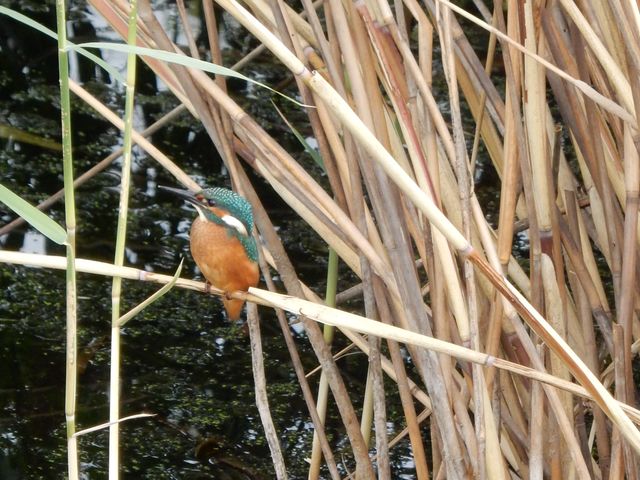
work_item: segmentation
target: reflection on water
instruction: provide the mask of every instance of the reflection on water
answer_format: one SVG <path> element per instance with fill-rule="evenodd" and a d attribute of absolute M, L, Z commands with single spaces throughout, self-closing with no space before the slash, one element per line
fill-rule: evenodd
<path fill-rule="evenodd" d="M 46 254 L 46 237 L 38 232 L 37 231 L 29 230 L 24 234 L 22 247 L 20 249 L 21 252 L 25 253 L 42 254 Z"/>

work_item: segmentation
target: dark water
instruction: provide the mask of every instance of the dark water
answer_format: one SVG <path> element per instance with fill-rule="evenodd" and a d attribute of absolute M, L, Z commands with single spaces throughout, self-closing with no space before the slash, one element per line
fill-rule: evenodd
<path fill-rule="evenodd" d="M 121 426 L 123 478 L 182 479 L 260 479 L 274 476 L 254 398 L 248 339 L 244 326 L 226 322 L 218 301 L 194 292 L 174 291 L 130 322 L 122 332 L 122 416 L 148 411 L 156 417 L 130 421 Z M 0 270 L 0 479 L 61 479 L 67 471 L 64 416 L 64 358 L 65 330 L 64 273 L 2 264 Z M 0 15 L 0 124 L 56 141 L 60 138 L 56 44 L 50 39 Z M 199 276 L 188 250 L 187 234 L 193 212 L 156 190 L 157 184 L 176 185 L 143 151 L 135 150 L 126 262 L 131 266 L 170 274 L 185 256 L 184 278 Z M 111 279 L 82 274 L 78 275 L 81 361 L 78 396 L 78 426 L 79 430 L 108 420 L 110 305 Z M 281 437 L 285 458 L 292 478 L 304 478 L 311 444 L 312 426 L 272 312 L 261 310 L 265 360 L 272 414 Z M 117 163 L 77 190 L 78 226 L 78 257 L 111 262 L 113 258 L 120 167 Z M 62 187 L 61 152 L 7 136 L 0 137 L 0 177 L 3 184 L 35 204 Z M 187 113 L 152 137 L 153 143 L 202 184 L 228 186 L 228 177 L 205 131 Z M 278 223 L 285 245 L 302 277 L 322 294 L 327 251 L 320 238 L 303 227 L 262 181 L 254 179 L 263 200 Z M 73 97 L 74 164 L 78 175 L 117 148 L 122 140 L 118 131 Z M 139 130 L 178 104 L 172 96 L 159 88 L 153 76 L 140 65 L 137 123 Z M 74 78 L 121 115 L 124 95 L 105 74 L 84 61 L 72 60 Z M 72 41 L 116 40 L 83 2 L 73 2 L 69 13 Z M 106 478 L 107 430 L 80 438 L 82 473 L 85 478 Z M 0 248 L 63 255 L 63 249 L 48 242 L 30 228 L 23 226 L 0 239 Z M 55 29 L 55 2 L 0 0 L 0 4 L 17 10 Z M 350 390 L 361 396 L 366 373 L 366 358 L 356 353 L 341 362 Z M 222 23 L 228 39 L 227 58 L 238 58 L 255 45 L 231 22 Z M 123 312 L 151 294 L 156 287 L 125 281 Z M 244 101 L 272 132 L 282 129 L 264 94 L 264 102 Z M 396 478 L 411 478 L 411 461 L 406 449 L 396 447 L 393 460 Z M 281 74 L 277 67 L 259 61 L 246 72 L 276 85 Z M 333 419 L 328 422 L 336 454 L 350 464 L 349 448 Z M 316 365 L 303 336 L 296 337 L 308 370 Z M 176 22 L 175 8 L 168 2 L 155 2 L 167 22 Z M 62 224 L 64 220 L 63 205 L 58 204 L 48 213 Z M 13 214 L 0 204 L 0 226 L 13 219 Z M 282 130 L 278 136 L 294 151 L 302 151 Z M 234 81 L 237 96 L 258 95 Z M 193 23 L 200 24 L 197 2 L 192 2 Z M 397 401 L 391 392 L 389 410 L 393 416 Z M 389 421 L 390 434 L 403 426 Z M 344 287 L 354 280 L 345 274 Z M 111 59 L 123 65 L 123 57 Z"/>

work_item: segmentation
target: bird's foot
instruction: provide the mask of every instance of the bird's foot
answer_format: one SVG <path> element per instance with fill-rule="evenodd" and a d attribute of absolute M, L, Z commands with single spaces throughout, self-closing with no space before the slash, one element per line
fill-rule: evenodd
<path fill-rule="evenodd" d="M 211 283 L 209 281 L 205 281 L 204 292 L 204 293 L 209 294 L 211 294 Z"/>

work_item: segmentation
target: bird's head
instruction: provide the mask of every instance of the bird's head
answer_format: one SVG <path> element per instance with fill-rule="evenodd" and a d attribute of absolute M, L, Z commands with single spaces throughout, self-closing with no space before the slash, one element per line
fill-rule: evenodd
<path fill-rule="evenodd" d="M 252 208 L 249 202 L 241 196 L 230 190 L 221 187 L 207 188 L 195 193 L 194 192 L 161 186 L 160 188 L 171 192 L 179 196 L 193 205 L 198 212 L 200 218 L 205 221 L 209 221 L 223 226 L 235 232 L 239 235 L 250 238 L 253 227 L 253 217 Z"/>

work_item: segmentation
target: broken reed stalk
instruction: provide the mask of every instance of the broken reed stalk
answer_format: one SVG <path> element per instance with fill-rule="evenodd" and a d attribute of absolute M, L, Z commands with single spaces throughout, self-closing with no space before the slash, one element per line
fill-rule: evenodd
<path fill-rule="evenodd" d="M 496 7 L 492 26 L 445 0 L 406 1 L 394 12 L 385 1 L 348 4 L 329 0 L 324 4 L 326 34 L 307 1 L 304 6 L 309 23 L 281 3 L 247 2 L 261 22 L 232 0 L 220 0 L 219 4 L 242 23 L 294 73 L 303 97 L 317 104 L 310 121 L 326 164 L 334 200 L 227 95 L 223 81 L 183 68 L 180 75 L 158 61 L 146 60 L 172 89 L 200 117 L 230 167 L 233 182 L 259 209 L 260 203 L 238 162 L 237 155 L 268 181 L 279 195 L 330 244 L 352 270 L 362 276 L 366 313 L 419 332 L 433 331 L 437 339 L 462 343 L 472 339 L 474 348 L 499 356 L 557 374 L 552 381 L 565 386 L 568 368 L 600 404 L 593 411 L 598 463 L 589 455 L 593 451 L 572 421 L 575 400 L 547 386 L 537 389 L 519 375 L 474 369 L 444 356 L 428 357 L 412 347 L 408 349 L 432 398 L 424 400 L 438 413 L 430 422 L 433 447 L 423 458 L 416 414 L 405 408 L 419 476 L 448 474 L 453 479 L 472 469 L 479 477 L 499 478 L 511 470 L 541 476 L 546 465 L 559 475 L 608 476 L 610 456 L 612 471 L 632 471 L 633 459 L 627 452 L 638 447 L 638 433 L 625 416 L 595 376 L 607 366 L 599 355 L 593 328 L 598 327 L 613 358 L 629 366 L 639 320 L 628 308 L 637 289 L 633 270 L 621 260 L 637 254 L 634 170 L 638 163 L 635 145 L 637 82 L 629 81 L 638 59 L 638 25 L 626 4 L 595 2 L 580 11 L 571 0 L 545 6 L 532 2 L 507 2 L 505 11 Z M 469 168 L 458 110 L 459 98 L 468 104 L 485 147 L 502 182 L 499 226 L 495 240 L 477 199 L 467 189 L 464 173 Z M 506 78 L 504 93 L 497 88 L 449 8 L 490 32 L 501 42 Z M 306 295 L 267 217 L 256 223 L 291 295 Z M 451 132 L 432 93 L 434 32 L 442 43 L 450 94 L 449 105 L 454 115 Z M 528 225 L 532 259 L 529 279 L 512 259 L 514 222 L 518 218 Z M 597 264 L 602 257 L 613 277 L 616 313 L 631 336 L 613 339 L 612 312 Z M 549 82 L 571 149 L 557 142 L 545 82 Z M 151 15 L 144 19 L 145 41 L 173 51 L 176 47 L 161 40 Z M 520 320 L 519 313 L 554 352 L 546 363 Z M 462 287 L 463 270 L 453 261 L 452 248 L 475 265 L 481 275 L 467 276 L 467 288 Z M 555 453 L 540 448 L 541 427 L 561 431 Z M 333 379 L 346 426 L 353 420 L 351 402 Z M 383 362 L 382 367 L 405 390 L 401 361 Z M 430 311 L 423 303 L 417 278 L 428 277 Z M 417 28 L 417 55 L 409 42 L 407 24 Z M 298 314 L 310 307 L 279 301 L 273 302 Z M 336 373 L 315 336 L 321 363 Z M 519 372 L 514 363 L 497 358 L 491 364 Z M 346 333 L 365 353 L 371 353 L 368 342 Z M 458 448 L 456 462 L 438 452 Z M 620 429 L 610 434 L 603 411 Z M 633 392 L 618 390 L 621 400 L 633 401 Z M 414 256 L 422 258 L 423 270 L 415 271 Z M 122 21 L 111 15 L 109 19 L 122 33 Z M 109 15 L 104 2 L 93 0 L 99 10 Z M 470 193 L 468 201 L 461 202 L 455 192 Z M 529 424 L 534 415 L 545 415 L 540 424 Z M 360 445 L 357 433 L 350 431 L 354 447 Z M 477 337 L 469 325 L 478 316 Z M 461 430 L 446 420 L 455 414 Z M 538 310 L 555 322 L 553 331 Z M 307 61 L 324 74 L 309 72 Z M 592 35 L 593 29 L 603 33 L 602 41 Z M 342 70 L 348 71 L 349 83 L 345 85 Z M 505 275 L 517 283 L 517 290 L 506 280 Z M 174 176 L 188 182 L 174 167 Z"/>
<path fill-rule="evenodd" d="M 76 427 L 77 377 L 77 292 L 76 269 L 76 229 L 75 196 L 73 180 L 73 165 L 70 97 L 69 88 L 69 68 L 67 46 L 66 23 L 66 8 L 64 0 L 56 0 L 56 12 L 58 44 L 58 64 L 60 84 L 60 100 L 63 155 L 63 165 L 66 230 L 67 234 L 66 247 L 66 349 L 65 364 L 66 368 L 65 377 L 65 415 L 67 442 L 67 460 L 68 476 L 70 480 L 77 480 L 79 476 L 79 461 L 78 442 L 75 436 Z"/>

